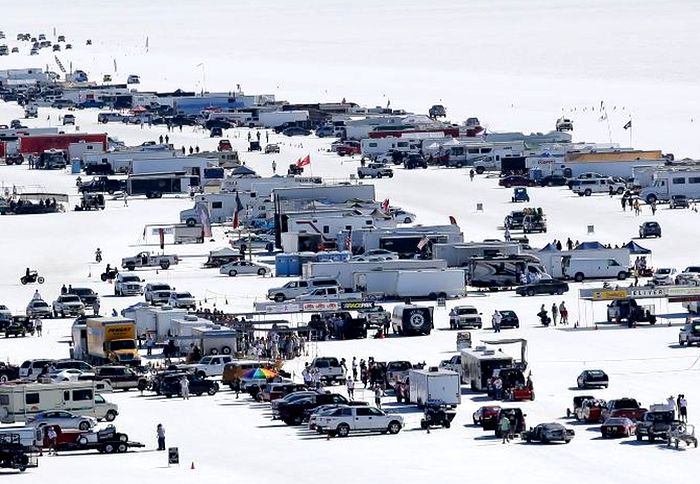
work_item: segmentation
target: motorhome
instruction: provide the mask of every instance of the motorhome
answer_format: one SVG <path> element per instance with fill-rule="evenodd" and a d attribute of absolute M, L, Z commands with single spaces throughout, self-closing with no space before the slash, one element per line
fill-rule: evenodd
<path fill-rule="evenodd" d="M 418 152 L 422 147 L 422 140 L 418 138 L 398 138 L 391 137 L 387 138 L 373 138 L 361 139 L 360 146 L 362 156 L 367 158 L 374 159 L 391 151 L 397 151 L 406 153 L 413 152 Z"/>
<path fill-rule="evenodd" d="M 544 278 L 550 278 L 544 267 L 536 257 L 529 255 L 522 254 L 522 255 L 495 257 L 473 258 L 470 264 L 468 274 L 469 284 L 474 287 L 499 288 L 507 288 L 516 286 L 521 284 L 520 278 L 523 273 L 530 278 L 536 280 Z"/>
<path fill-rule="evenodd" d="M 688 199 L 693 200 L 700 199 L 700 170 L 696 169 L 681 169 L 664 170 L 656 172 L 653 176 L 653 184 L 650 186 L 641 190 L 639 196 L 648 203 L 657 201 L 666 202 L 670 201 L 671 197 L 675 195 L 685 195 Z"/>
<path fill-rule="evenodd" d="M 273 207 L 271 201 L 257 197 L 255 192 L 249 192 L 227 193 L 221 192 L 196 195 L 194 201 L 195 201 L 194 208 L 184 210 L 180 212 L 180 221 L 190 226 L 201 223 L 200 216 L 200 212 L 196 205 L 202 204 L 207 208 L 209 217 L 212 223 L 223 223 L 233 219 L 235 210 L 237 206 L 236 198 L 238 198 L 245 209 L 239 215 L 239 220 L 242 223 L 249 218 L 253 219 L 268 216 L 272 216 Z"/>
<path fill-rule="evenodd" d="M 506 157 L 521 156 L 525 150 L 525 145 L 522 141 L 508 142 L 494 142 L 460 141 L 460 143 L 455 145 L 446 146 L 446 166 L 451 167 L 474 166 L 477 173 L 494 170 L 499 172 L 501 168 L 501 158 Z"/>
<path fill-rule="evenodd" d="M 85 153 L 82 158 L 84 165 L 91 164 L 98 164 L 107 163 L 111 165 L 114 173 L 121 173 L 125 174 L 129 172 L 132 161 L 141 160 L 151 160 L 168 159 L 173 157 L 173 152 L 169 150 L 123 150 L 121 151 L 95 153 Z"/>
<path fill-rule="evenodd" d="M 405 253 L 407 257 L 418 252 L 417 247 L 419 241 L 426 236 L 431 244 L 460 243 L 464 241 L 462 232 L 458 225 L 436 225 L 434 226 L 422 226 L 400 227 L 389 229 L 367 229 L 356 231 L 350 234 L 353 249 L 361 252 L 381 248 Z"/>
<path fill-rule="evenodd" d="M 348 291 L 354 291 L 356 287 L 355 273 L 369 273 L 375 271 L 406 271 L 429 270 L 442 270 L 448 268 L 444 260 L 397 260 L 375 261 L 351 261 L 340 262 L 310 262 L 303 265 L 302 272 L 303 279 L 322 278 L 331 278 L 337 282 L 339 286 Z"/>
<path fill-rule="evenodd" d="M 114 404 L 107 402 L 98 391 L 111 391 L 110 386 L 102 382 L 87 381 L 65 382 L 53 384 L 27 383 L 0 385 L 0 423 L 12 423 L 20 421 L 25 421 L 28 416 L 34 415 L 40 412 L 59 409 L 77 413 L 84 416 L 91 416 L 101 420 L 112 421 L 118 414 L 118 407 Z"/>

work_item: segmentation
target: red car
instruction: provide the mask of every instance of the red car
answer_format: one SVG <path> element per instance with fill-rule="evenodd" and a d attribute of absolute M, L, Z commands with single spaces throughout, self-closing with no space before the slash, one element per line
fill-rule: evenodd
<path fill-rule="evenodd" d="M 606 406 L 603 410 L 601 416 L 603 421 L 611 417 L 625 417 L 635 421 L 640 420 L 647 411 L 647 409 L 641 407 L 641 406 L 634 398 L 623 398 L 619 399 L 608 401 Z"/>
<path fill-rule="evenodd" d="M 501 178 L 499 181 L 499 186 L 502 186 L 508 188 L 520 186 L 531 187 L 537 186 L 537 182 L 526 177 L 517 175 L 511 175 Z"/>
<path fill-rule="evenodd" d="M 345 143 L 337 147 L 336 151 L 339 156 L 351 156 L 355 154 L 361 154 L 361 148 L 359 142 L 345 142 Z"/>
<path fill-rule="evenodd" d="M 473 413 L 473 419 L 474 425 L 481 425 L 485 429 L 496 424 L 496 419 L 501 409 L 501 406 L 481 406 L 477 411 Z"/>
<path fill-rule="evenodd" d="M 602 438 L 628 437 L 636 433 L 636 423 L 625 417 L 611 417 L 606 420 L 601 427 Z"/>
<path fill-rule="evenodd" d="M 223 139 L 219 141 L 217 150 L 220 152 L 223 151 L 233 151 L 233 148 L 231 142 L 227 139 Z"/>

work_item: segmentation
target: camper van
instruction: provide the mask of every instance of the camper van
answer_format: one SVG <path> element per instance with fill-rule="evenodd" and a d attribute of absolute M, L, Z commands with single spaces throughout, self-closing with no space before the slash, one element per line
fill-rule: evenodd
<path fill-rule="evenodd" d="M 670 170 L 668 171 L 658 172 L 653 175 L 654 180 L 653 184 L 649 187 L 642 189 L 639 196 L 649 204 L 658 201 L 668 202 L 673 195 L 684 195 L 689 199 L 693 200 L 700 199 L 700 170 Z"/>
<path fill-rule="evenodd" d="M 27 417 L 44 411 L 57 410 L 63 410 L 73 412 L 83 416 L 90 416 L 100 420 L 113 421 L 119 413 L 117 405 L 108 402 L 97 391 L 111 391 L 111 387 L 103 382 L 83 381 L 52 384 L 25 383 L 0 386 L 0 423 L 13 423 L 19 421 L 25 421 Z"/>

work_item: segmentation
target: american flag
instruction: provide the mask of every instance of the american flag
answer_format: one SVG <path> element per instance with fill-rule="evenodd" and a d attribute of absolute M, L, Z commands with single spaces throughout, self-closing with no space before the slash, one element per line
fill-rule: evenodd
<path fill-rule="evenodd" d="M 420 251 L 421 250 L 429 243 L 429 240 L 427 236 L 425 236 L 418 242 L 417 247 Z"/>
<path fill-rule="evenodd" d="M 386 213 L 390 212 L 389 211 L 389 199 L 387 198 L 382 202 L 381 206 L 382 210 Z"/>
<path fill-rule="evenodd" d="M 239 213 L 244 209 L 243 203 L 242 205 L 238 192 L 236 190 L 236 207 L 234 213 L 233 224 L 233 228 L 236 229 L 240 226 L 240 217 Z"/>

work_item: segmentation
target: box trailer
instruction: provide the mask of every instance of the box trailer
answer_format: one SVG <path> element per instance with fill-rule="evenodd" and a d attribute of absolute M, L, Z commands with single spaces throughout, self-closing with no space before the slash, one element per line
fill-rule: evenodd
<path fill-rule="evenodd" d="M 82 161 L 88 154 L 92 154 L 99 153 L 103 152 L 103 147 L 102 143 L 98 142 L 86 142 L 82 141 L 77 143 L 70 143 L 68 149 L 68 160 L 78 159 Z"/>
<path fill-rule="evenodd" d="M 447 268 L 445 260 L 410 260 L 369 261 L 357 261 L 311 262 L 304 264 L 302 268 L 302 275 L 304 279 L 320 277 L 335 279 L 342 288 L 348 291 L 353 291 L 355 283 L 354 274 L 362 272 L 401 270 L 411 271 L 412 270 L 422 270 L 433 269 L 438 270 Z"/>
<path fill-rule="evenodd" d="M 379 295 L 389 299 L 418 298 L 445 298 L 462 297 L 466 296 L 465 275 L 463 269 L 443 269 L 439 270 L 411 270 L 358 272 L 354 273 L 354 291 L 369 295 Z"/>
<path fill-rule="evenodd" d="M 174 194 L 187 193 L 191 186 L 198 186 L 199 182 L 198 177 L 187 175 L 182 172 L 178 173 L 157 173 L 134 175 L 130 175 L 126 181 L 126 191 L 128 195 L 133 196 L 144 195 L 148 198 L 161 198 L 163 194 Z"/>
<path fill-rule="evenodd" d="M 174 244 L 180 244 L 203 243 L 204 241 L 203 225 L 198 225 L 190 226 L 186 224 L 177 224 L 173 226 Z"/>
<path fill-rule="evenodd" d="M 65 382 L 53 384 L 27 383 L 0 385 L 0 422 L 7 423 L 21 422 L 40 412 L 55 410 L 63 410 L 76 413 L 84 416 L 91 416 L 101 420 L 113 421 L 118 414 L 118 407 L 106 401 L 97 391 L 111 391 L 111 387 L 101 382 L 87 381 L 80 381 L 76 382 Z"/>
<path fill-rule="evenodd" d="M 139 336 L 149 335 L 154 336 L 157 342 L 162 342 L 167 341 L 168 337 L 173 334 L 172 329 L 172 321 L 175 319 L 181 319 L 188 314 L 187 309 L 177 308 L 173 308 L 169 306 L 152 306 L 147 303 L 140 303 L 123 310 L 122 315 L 126 318 L 132 319 L 136 322 L 137 332 Z"/>
<path fill-rule="evenodd" d="M 447 267 L 468 267 L 472 259 L 478 257 L 488 257 L 518 255 L 521 253 L 521 248 L 519 243 L 515 242 L 467 242 L 459 243 L 433 244 L 432 253 L 434 259 L 444 259 L 447 263 Z"/>
<path fill-rule="evenodd" d="M 70 145 L 74 143 L 98 143 L 102 145 L 102 151 L 106 151 L 108 146 L 107 143 L 107 134 L 65 134 L 61 134 L 39 135 L 23 136 L 19 138 L 19 152 L 23 154 L 39 153 L 53 149 L 57 150 L 68 151 Z"/>
<path fill-rule="evenodd" d="M 237 340 L 238 332 L 230 329 L 225 329 L 221 327 L 213 328 L 206 328 L 196 327 L 192 329 L 192 336 L 198 344 L 203 355 L 213 355 L 222 354 L 227 355 L 234 354 L 237 350 Z"/>
<path fill-rule="evenodd" d="M 136 175 L 156 173 L 169 173 L 184 172 L 190 175 L 195 175 L 201 178 L 203 176 L 205 168 L 213 166 L 212 160 L 206 158 L 186 157 L 176 157 L 172 156 L 167 158 L 152 158 L 134 159 L 131 161 L 129 173 Z"/>
<path fill-rule="evenodd" d="M 459 373 L 449 370 L 434 368 L 420 370 L 409 369 L 409 388 L 410 402 L 416 404 L 420 407 L 424 406 L 428 400 L 441 400 L 447 405 L 455 407 L 461 403 L 461 386 Z"/>

